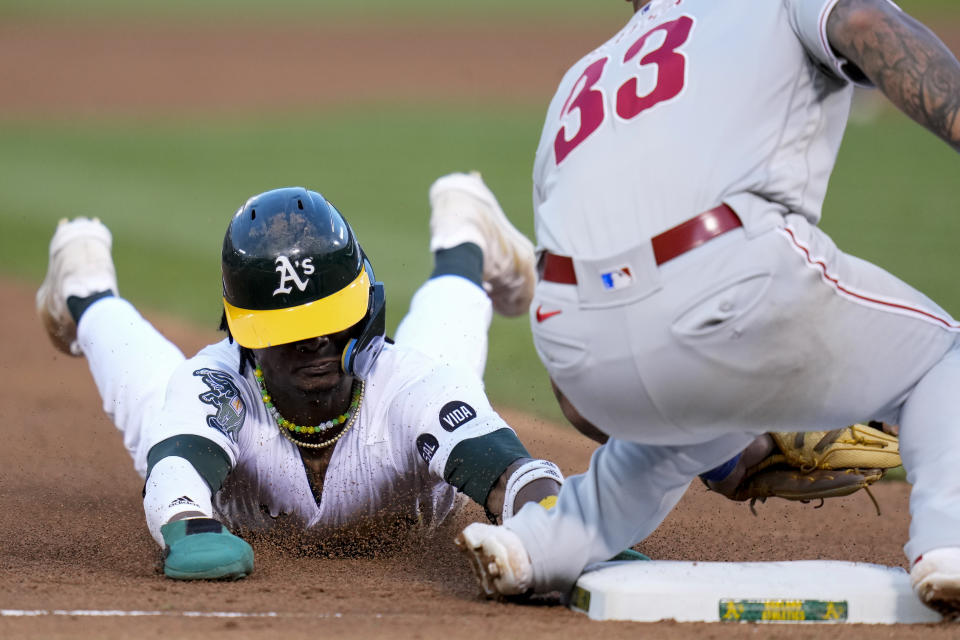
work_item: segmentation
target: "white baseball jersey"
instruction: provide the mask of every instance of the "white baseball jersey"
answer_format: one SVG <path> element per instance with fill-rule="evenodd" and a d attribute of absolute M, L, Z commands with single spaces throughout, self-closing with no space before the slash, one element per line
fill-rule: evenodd
<path fill-rule="evenodd" d="M 725 201 L 737 211 L 750 233 L 771 227 L 787 211 L 801 213 L 814 224 L 819 218 L 827 184 L 846 122 L 853 90 L 849 80 L 861 80 L 861 74 L 832 52 L 825 38 L 825 17 L 837 0 L 655 0 L 637 12 L 619 33 L 575 64 L 563 78 L 548 111 L 534 166 L 534 203 L 538 244 L 554 253 L 592 259 L 619 253 Z M 743 96 L 757 106 L 753 109 L 742 109 Z"/>
<path fill-rule="evenodd" d="M 230 526 L 260 529 L 281 523 L 321 530 L 365 523 L 369 518 L 416 521 L 429 528 L 438 523 L 461 503 L 457 490 L 443 479 L 452 448 L 462 441 L 509 427 L 491 408 L 480 377 L 485 363 L 486 333 L 492 315 L 491 304 L 483 290 L 461 277 L 433 278 L 419 289 L 397 333 L 398 344 L 385 346 L 367 380 L 364 397 L 354 426 L 336 443 L 325 477 L 320 505 L 315 501 L 297 447 L 283 437 L 263 404 L 252 370 L 240 376 L 238 346 L 225 340 L 209 346 L 188 360 L 122 298 L 107 298 L 90 307 L 79 322 L 78 337 L 107 412 L 121 432 L 139 475 L 146 475 L 148 451 L 156 444 L 172 436 L 190 434 L 211 440 L 227 453 L 232 470 L 212 502 L 217 516 Z"/>
<path fill-rule="evenodd" d="M 148 433 L 153 445 L 173 435 L 192 434 L 212 440 L 227 452 L 233 469 L 214 499 L 215 508 L 230 526 L 263 527 L 279 516 L 292 517 L 308 528 L 340 528 L 373 515 L 405 514 L 428 525 L 442 520 L 455 505 L 456 489 L 442 480 L 449 453 L 458 442 L 507 427 L 487 402 L 481 383 L 466 370 L 439 364 L 416 351 L 386 344 L 367 381 L 364 396 L 355 425 L 337 442 L 325 476 L 321 504 L 315 502 L 297 446 L 285 439 L 264 406 L 253 373 L 238 374 L 238 346 L 225 340 L 204 349 L 180 366 L 171 379 L 157 426 Z"/>

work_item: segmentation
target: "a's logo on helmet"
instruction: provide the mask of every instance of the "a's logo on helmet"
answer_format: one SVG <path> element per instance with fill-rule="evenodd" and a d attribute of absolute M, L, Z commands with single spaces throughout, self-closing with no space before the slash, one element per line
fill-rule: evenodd
<path fill-rule="evenodd" d="M 293 289 L 289 285 L 290 281 L 295 285 L 300 292 L 304 291 L 308 283 L 306 279 L 302 280 L 296 270 L 296 268 L 301 268 L 304 276 L 310 276 L 316 271 L 312 263 L 312 258 L 306 258 L 301 261 L 295 261 L 291 265 L 291 262 L 287 256 L 281 255 L 276 260 L 276 270 L 280 275 L 280 280 L 278 288 L 273 292 L 273 296 L 290 293 Z"/>

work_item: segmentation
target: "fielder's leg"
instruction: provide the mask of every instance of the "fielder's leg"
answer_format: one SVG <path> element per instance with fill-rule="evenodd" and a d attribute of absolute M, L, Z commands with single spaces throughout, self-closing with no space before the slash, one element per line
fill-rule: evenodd
<path fill-rule="evenodd" d="M 900 453 L 912 487 L 910 499 L 910 539 L 904 549 L 912 568 L 911 577 L 916 593 L 926 604 L 952 617 L 960 613 L 960 475 L 960 401 L 956 395 L 960 384 L 960 324 L 924 295 L 879 267 L 837 250 L 823 232 L 798 220 L 788 223 L 791 244 L 801 250 L 808 263 L 816 261 L 834 290 L 834 299 L 818 306 L 822 326 L 842 337 L 835 344 L 838 357 L 832 360 L 847 366 L 855 375 L 852 379 L 835 375 L 833 382 L 838 398 L 823 397 L 823 406 L 839 408 L 859 397 L 886 404 L 892 422 L 900 423 Z M 881 419 L 883 409 L 872 416 Z"/>
<path fill-rule="evenodd" d="M 654 447 L 613 439 L 595 450 L 587 473 L 568 478 L 561 489 L 556 506 L 549 510 L 530 503 L 501 527 L 476 523 L 465 528 L 457 543 L 468 555 L 487 596 L 520 594 L 532 589 L 536 592 L 568 591 L 587 565 L 607 559 L 642 540 L 656 528 L 680 499 L 693 478 L 742 450 L 754 437 L 746 434 L 732 434 L 704 444 L 684 447 Z"/>
<path fill-rule="evenodd" d="M 911 565 L 911 580 L 918 595 L 925 603 L 949 617 L 960 616 L 960 496 L 956 490 L 958 457 L 960 453 L 960 429 L 957 425 L 960 407 L 957 391 L 960 387 L 960 348 L 954 348 L 920 380 L 904 405 L 901 414 L 901 454 L 907 474 L 907 480 L 912 486 L 910 498 L 910 539 L 904 548 Z"/>
<path fill-rule="evenodd" d="M 115 269 L 110 255 L 112 240 L 109 230 L 96 219 L 77 218 L 71 221 L 61 221 L 51 241 L 47 275 L 37 294 L 37 310 L 54 344 L 60 350 L 75 356 L 85 356 L 103 401 L 104 410 L 123 434 L 124 443 L 142 477 L 146 471 L 146 451 L 142 450 L 141 433 L 147 417 L 162 401 L 166 383 L 174 368 L 184 360 L 183 354 L 150 325 L 128 302 L 118 297 Z"/>

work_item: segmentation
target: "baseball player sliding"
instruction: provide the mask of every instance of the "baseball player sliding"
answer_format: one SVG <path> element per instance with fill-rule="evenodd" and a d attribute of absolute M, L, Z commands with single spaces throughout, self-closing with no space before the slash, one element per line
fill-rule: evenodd
<path fill-rule="evenodd" d="M 530 314 L 536 348 L 562 399 L 580 416 L 610 439 L 594 453 L 588 473 L 567 480 L 552 511 L 530 504 L 501 526 L 471 524 L 459 537 L 488 595 L 569 589 L 585 567 L 647 537 L 675 505 L 692 479 L 736 456 L 765 430 L 829 429 L 871 419 L 900 425 L 901 453 L 912 486 L 910 538 L 905 547 L 915 591 L 925 603 L 951 616 L 960 612 L 960 360 L 957 322 L 927 297 L 878 267 L 844 253 L 816 226 L 856 85 L 876 87 L 908 115 L 960 151 L 960 64 L 932 32 L 886 0 L 633 0 L 634 16 L 621 30 L 567 71 L 549 108 L 535 161 L 534 188 L 539 278 Z"/>
<path fill-rule="evenodd" d="M 415 295 L 394 343 L 384 336 L 384 291 L 348 222 L 321 194 L 301 188 L 278 189 L 251 197 L 232 217 L 223 243 L 222 266 L 225 339 L 187 359 L 118 294 L 109 230 L 95 219 L 62 221 L 51 241 L 48 274 L 37 295 L 38 311 L 55 345 L 66 353 L 85 356 L 107 411 L 120 431 L 137 471 L 145 477 L 144 506 L 149 532 L 165 551 L 164 574 L 175 579 L 240 578 L 253 571 L 253 549 L 229 529 L 266 530 L 281 520 L 321 534 L 377 524 L 416 523 L 433 528 L 459 506 L 458 491 L 484 506 L 492 517 L 508 517 L 524 502 L 553 499 L 563 478 L 553 463 L 532 458 L 511 428 L 491 409 L 481 381 L 492 309 L 514 316 L 527 310 L 534 285 L 533 247 L 508 221 L 478 175 L 454 174 L 439 179 L 431 188 L 431 246 L 435 259 L 435 272 Z"/>

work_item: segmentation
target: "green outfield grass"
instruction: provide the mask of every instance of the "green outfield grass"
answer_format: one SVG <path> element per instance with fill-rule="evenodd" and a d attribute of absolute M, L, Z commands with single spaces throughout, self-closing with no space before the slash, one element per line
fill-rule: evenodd
<path fill-rule="evenodd" d="M 909 13 L 925 20 L 929 20 L 930 26 L 937 28 L 937 19 L 957 19 L 960 15 L 960 4 L 955 0 L 897 0 L 897 4 L 904 10 Z"/>
<path fill-rule="evenodd" d="M 960 291 L 956 276 L 960 266 L 958 243 L 960 224 L 957 208 L 960 201 L 960 155 L 897 112 L 887 110 L 876 123 L 850 125 L 828 193 L 822 226 L 844 250 L 880 265 L 927 294 L 956 317 L 960 317 Z"/>
<path fill-rule="evenodd" d="M 0 192 L 0 272 L 38 284 L 44 270 L 46 245 L 58 217 L 97 214 L 113 229 L 121 293 L 143 308 L 177 314 L 210 328 L 219 318 L 219 247 L 228 218 L 246 196 L 273 187 L 298 184 L 322 190 L 351 220 L 388 288 L 390 329 L 396 326 L 413 291 L 429 273 L 427 188 L 434 178 L 452 170 L 480 168 L 519 228 L 531 235 L 530 172 L 541 119 L 539 110 L 493 112 L 403 111 L 369 108 L 321 117 L 296 116 L 258 120 L 171 122 L 0 123 L 0 170 L 5 186 Z M 960 289 L 956 284 L 960 216 L 956 216 L 960 157 L 901 116 L 887 113 L 876 122 L 851 126 L 826 205 L 823 225 L 843 249 L 881 264 L 931 296 L 955 315 L 960 315 Z M 526 319 L 496 319 L 493 329 L 487 383 L 493 400 L 556 419 L 559 415 L 532 347 Z"/>

